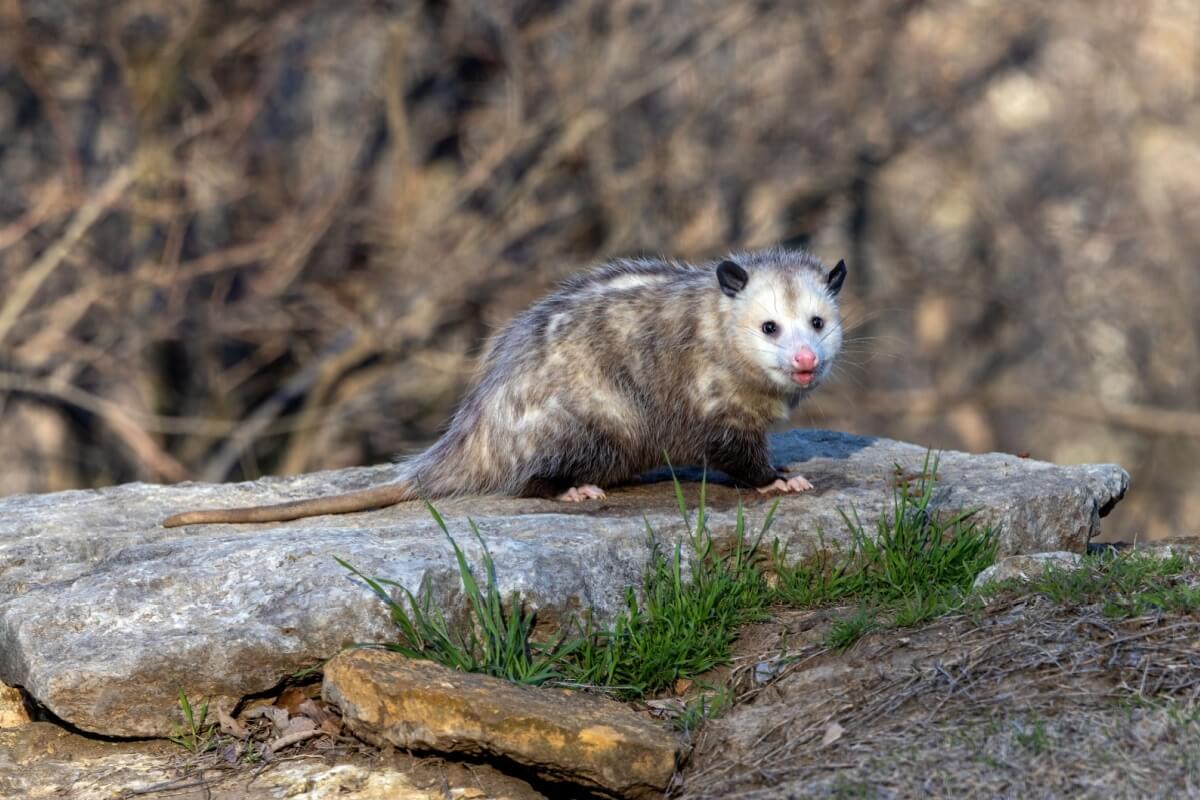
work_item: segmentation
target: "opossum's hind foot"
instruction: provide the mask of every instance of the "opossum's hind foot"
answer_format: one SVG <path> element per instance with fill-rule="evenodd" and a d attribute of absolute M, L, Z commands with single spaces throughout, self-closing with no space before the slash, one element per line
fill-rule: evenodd
<path fill-rule="evenodd" d="M 757 491 L 764 494 L 775 492 L 791 493 L 795 492 L 797 493 L 807 491 L 813 489 L 813 485 L 806 479 L 802 476 L 797 475 L 786 479 L 782 478 L 777 479 L 771 484 L 758 488 Z"/>
<path fill-rule="evenodd" d="M 556 500 L 568 502 L 579 502 L 591 499 L 605 499 L 607 496 L 604 490 L 595 485 L 585 484 L 577 487 L 573 487 L 557 496 Z"/>

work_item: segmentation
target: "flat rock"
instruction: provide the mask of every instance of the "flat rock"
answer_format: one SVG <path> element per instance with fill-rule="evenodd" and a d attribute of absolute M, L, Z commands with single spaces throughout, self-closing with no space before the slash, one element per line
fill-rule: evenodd
<path fill-rule="evenodd" d="M 360 738 L 375 744 L 420 751 L 508 760 L 532 770 L 544 779 L 568 782 L 621 797 L 638 798 L 661 797 L 675 771 L 679 746 L 672 734 L 622 704 L 602 697 L 564 689 L 535 688 L 484 675 L 462 673 L 428 661 L 410 659 L 388 650 L 360 649 L 343 652 L 326 665 L 322 697 L 341 708 L 346 726 Z"/>
<path fill-rule="evenodd" d="M 351 643 L 390 639 L 396 634 L 383 605 L 333 560 L 338 555 L 369 575 L 390 578 L 415 591 L 428 580 L 436 601 L 452 611 L 463 606 L 454 559 L 448 542 L 419 502 L 369 512 L 272 524 L 161 528 L 165 515 L 190 508 L 275 502 L 355 489 L 390 479 L 395 468 L 386 465 L 235 484 L 131 485 L 0 499 L 0 680 L 23 688 L 55 715 L 85 730 L 119 736 L 160 736 L 169 732 L 180 691 L 230 710 L 243 696 L 267 690 L 298 669 L 313 666 Z M 646 523 L 663 542 L 685 534 L 671 485 L 649 481 L 611 492 L 608 500 L 578 504 L 511 498 L 462 498 L 437 503 L 456 539 L 473 560 L 481 553 L 468 528 L 468 515 L 478 523 L 495 560 L 502 592 L 519 591 L 545 622 L 572 618 L 580 609 L 593 608 L 602 621 L 621 608 L 625 587 L 639 584 L 648 557 Z M 1001 555 L 1058 550 L 1081 551 L 1129 485 L 1126 472 L 1114 465 L 1059 466 L 1001 454 L 977 455 L 943 452 L 935 507 L 944 512 L 979 507 L 979 519 L 997 526 Z M 916 445 L 823 431 L 793 431 L 772 437 L 776 462 L 793 467 L 813 481 L 816 490 L 782 499 L 770 536 L 778 538 L 792 559 L 849 538 L 840 511 L 854 509 L 866 524 L 891 510 L 896 466 L 909 475 L 920 471 L 927 450 Z M 719 544 L 731 540 L 740 498 L 752 531 L 760 526 L 773 500 L 718 483 L 708 487 L 709 526 Z M 699 485 L 684 484 L 690 510 L 695 508 Z"/>
<path fill-rule="evenodd" d="M 0 797 L 8 799 L 69 798 L 73 800 L 111 800 L 134 797 L 167 798 L 174 800 L 414 800 L 434 800 L 465 795 L 418 788 L 403 771 L 376 764 L 330 764 L 319 758 L 281 761 L 271 765 L 253 765 L 239 769 L 182 769 L 179 748 L 166 749 L 156 743 L 104 742 L 88 740 L 47 723 L 36 723 L 18 731 L 0 731 Z"/>

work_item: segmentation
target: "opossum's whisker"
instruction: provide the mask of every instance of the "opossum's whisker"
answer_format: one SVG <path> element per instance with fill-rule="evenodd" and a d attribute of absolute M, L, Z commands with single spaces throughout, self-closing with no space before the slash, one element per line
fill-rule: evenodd
<path fill-rule="evenodd" d="M 891 336 L 855 336 L 844 339 L 844 343 L 875 342 L 896 342 L 901 340 L 897 337 Z"/>
<path fill-rule="evenodd" d="M 861 377 L 845 371 L 838 371 L 835 373 L 838 378 L 847 380 L 854 384 L 856 388 L 865 390 L 867 387 L 866 381 Z"/>
<path fill-rule="evenodd" d="M 873 349 L 860 350 L 846 349 L 840 353 L 839 360 L 845 360 L 856 357 L 861 359 L 864 363 L 881 359 L 886 359 L 893 360 L 900 357 L 898 353 L 883 350 Z"/>
<path fill-rule="evenodd" d="M 902 341 L 899 337 L 886 334 L 884 335 L 872 336 L 854 335 L 848 336 L 844 339 L 844 343 L 882 342 L 893 343 Z"/>
<path fill-rule="evenodd" d="M 856 326 L 882 318 L 884 314 L 893 313 L 906 313 L 907 309 L 896 307 L 886 307 L 884 308 L 874 308 L 867 311 L 859 311 L 859 313 L 854 315 L 847 314 L 844 318 L 848 320 L 853 319 Z"/>
<path fill-rule="evenodd" d="M 842 353 L 855 353 L 894 357 L 897 355 L 896 351 L 892 348 L 886 345 L 882 346 L 876 342 L 864 342 L 855 340 L 843 344 Z"/>
<path fill-rule="evenodd" d="M 840 330 L 841 330 L 841 324 L 840 322 L 831 326 L 819 337 L 818 342 L 824 342 L 827 337 Z"/>

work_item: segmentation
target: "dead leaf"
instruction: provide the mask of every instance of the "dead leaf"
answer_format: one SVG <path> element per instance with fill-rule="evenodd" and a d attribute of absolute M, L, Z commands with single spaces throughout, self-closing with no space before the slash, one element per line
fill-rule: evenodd
<path fill-rule="evenodd" d="M 243 717 L 247 720 L 263 717 L 267 718 L 272 724 L 275 729 L 277 735 L 282 733 L 289 723 L 290 716 L 285 709 L 274 706 L 259 706 L 246 711 Z"/>
<path fill-rule="evenodd" d="M 836 721 L 832 721 L 826 728 L 821 745 L 823 747 L 828 746 L 840 739 L 843 735 L 845 731 L 843 727 Z"/>
<path fill-rule="evenodd" d="M 291 718 L 284 730 L 281 732 L 281 736 L 285 737 L 304 732 L 313 731 L 318 728 L 317 723 L 305 716 L 299 716 Z"/>
<path fill-rule="evenodd" d="M 319 725 L 334 715 L 330 712 L 321 700 L 307 699 L 297 707 L 299 713 L 311 719 Z"/>
<path fill-rule="evenodd" d="M 691 689 L 694 684 L 693 680 L 682 678 L 676 681 L 674 685 L 674 691 L 676 695 L 684 695 Z"/>
<path fill-rule="evenodd" d="M 300 710 L 303 715 L 317 723 L 321 730 L 331 736 L 337 736 L 341 731 L 343 724 L 341 716 L 333 713 L 322 700 L 310 699 L 300 705 Z"/>
<path fill-rule="evenodd" d="M 275 706 L 286 709 L 290 716 L 295 716 L 301 713 L 299 709 L 302 704 L 309 699 L 308 695 L 300 687 L 289 687 L 284 690 L 274 702 Z"/>
<path fill-rule="evenodd" d="M 249 731 L 237 720 L 218 707 L 217 712 L 220 731 L 225 734 L 232 736 L 238 739 L 246 739 L 249 735 Z"/>

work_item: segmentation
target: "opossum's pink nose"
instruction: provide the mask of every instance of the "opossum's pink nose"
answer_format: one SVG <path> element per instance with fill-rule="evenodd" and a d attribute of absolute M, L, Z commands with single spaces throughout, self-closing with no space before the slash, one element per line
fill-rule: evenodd
<path fill-rule="evenodd" d="M 796 370 L 806 372 L 810 372 L 814 370 L 818 364 L 818 358 L 811 348 L 806 346 L 799 349 L 792 357 L 792 363 Z"/>

